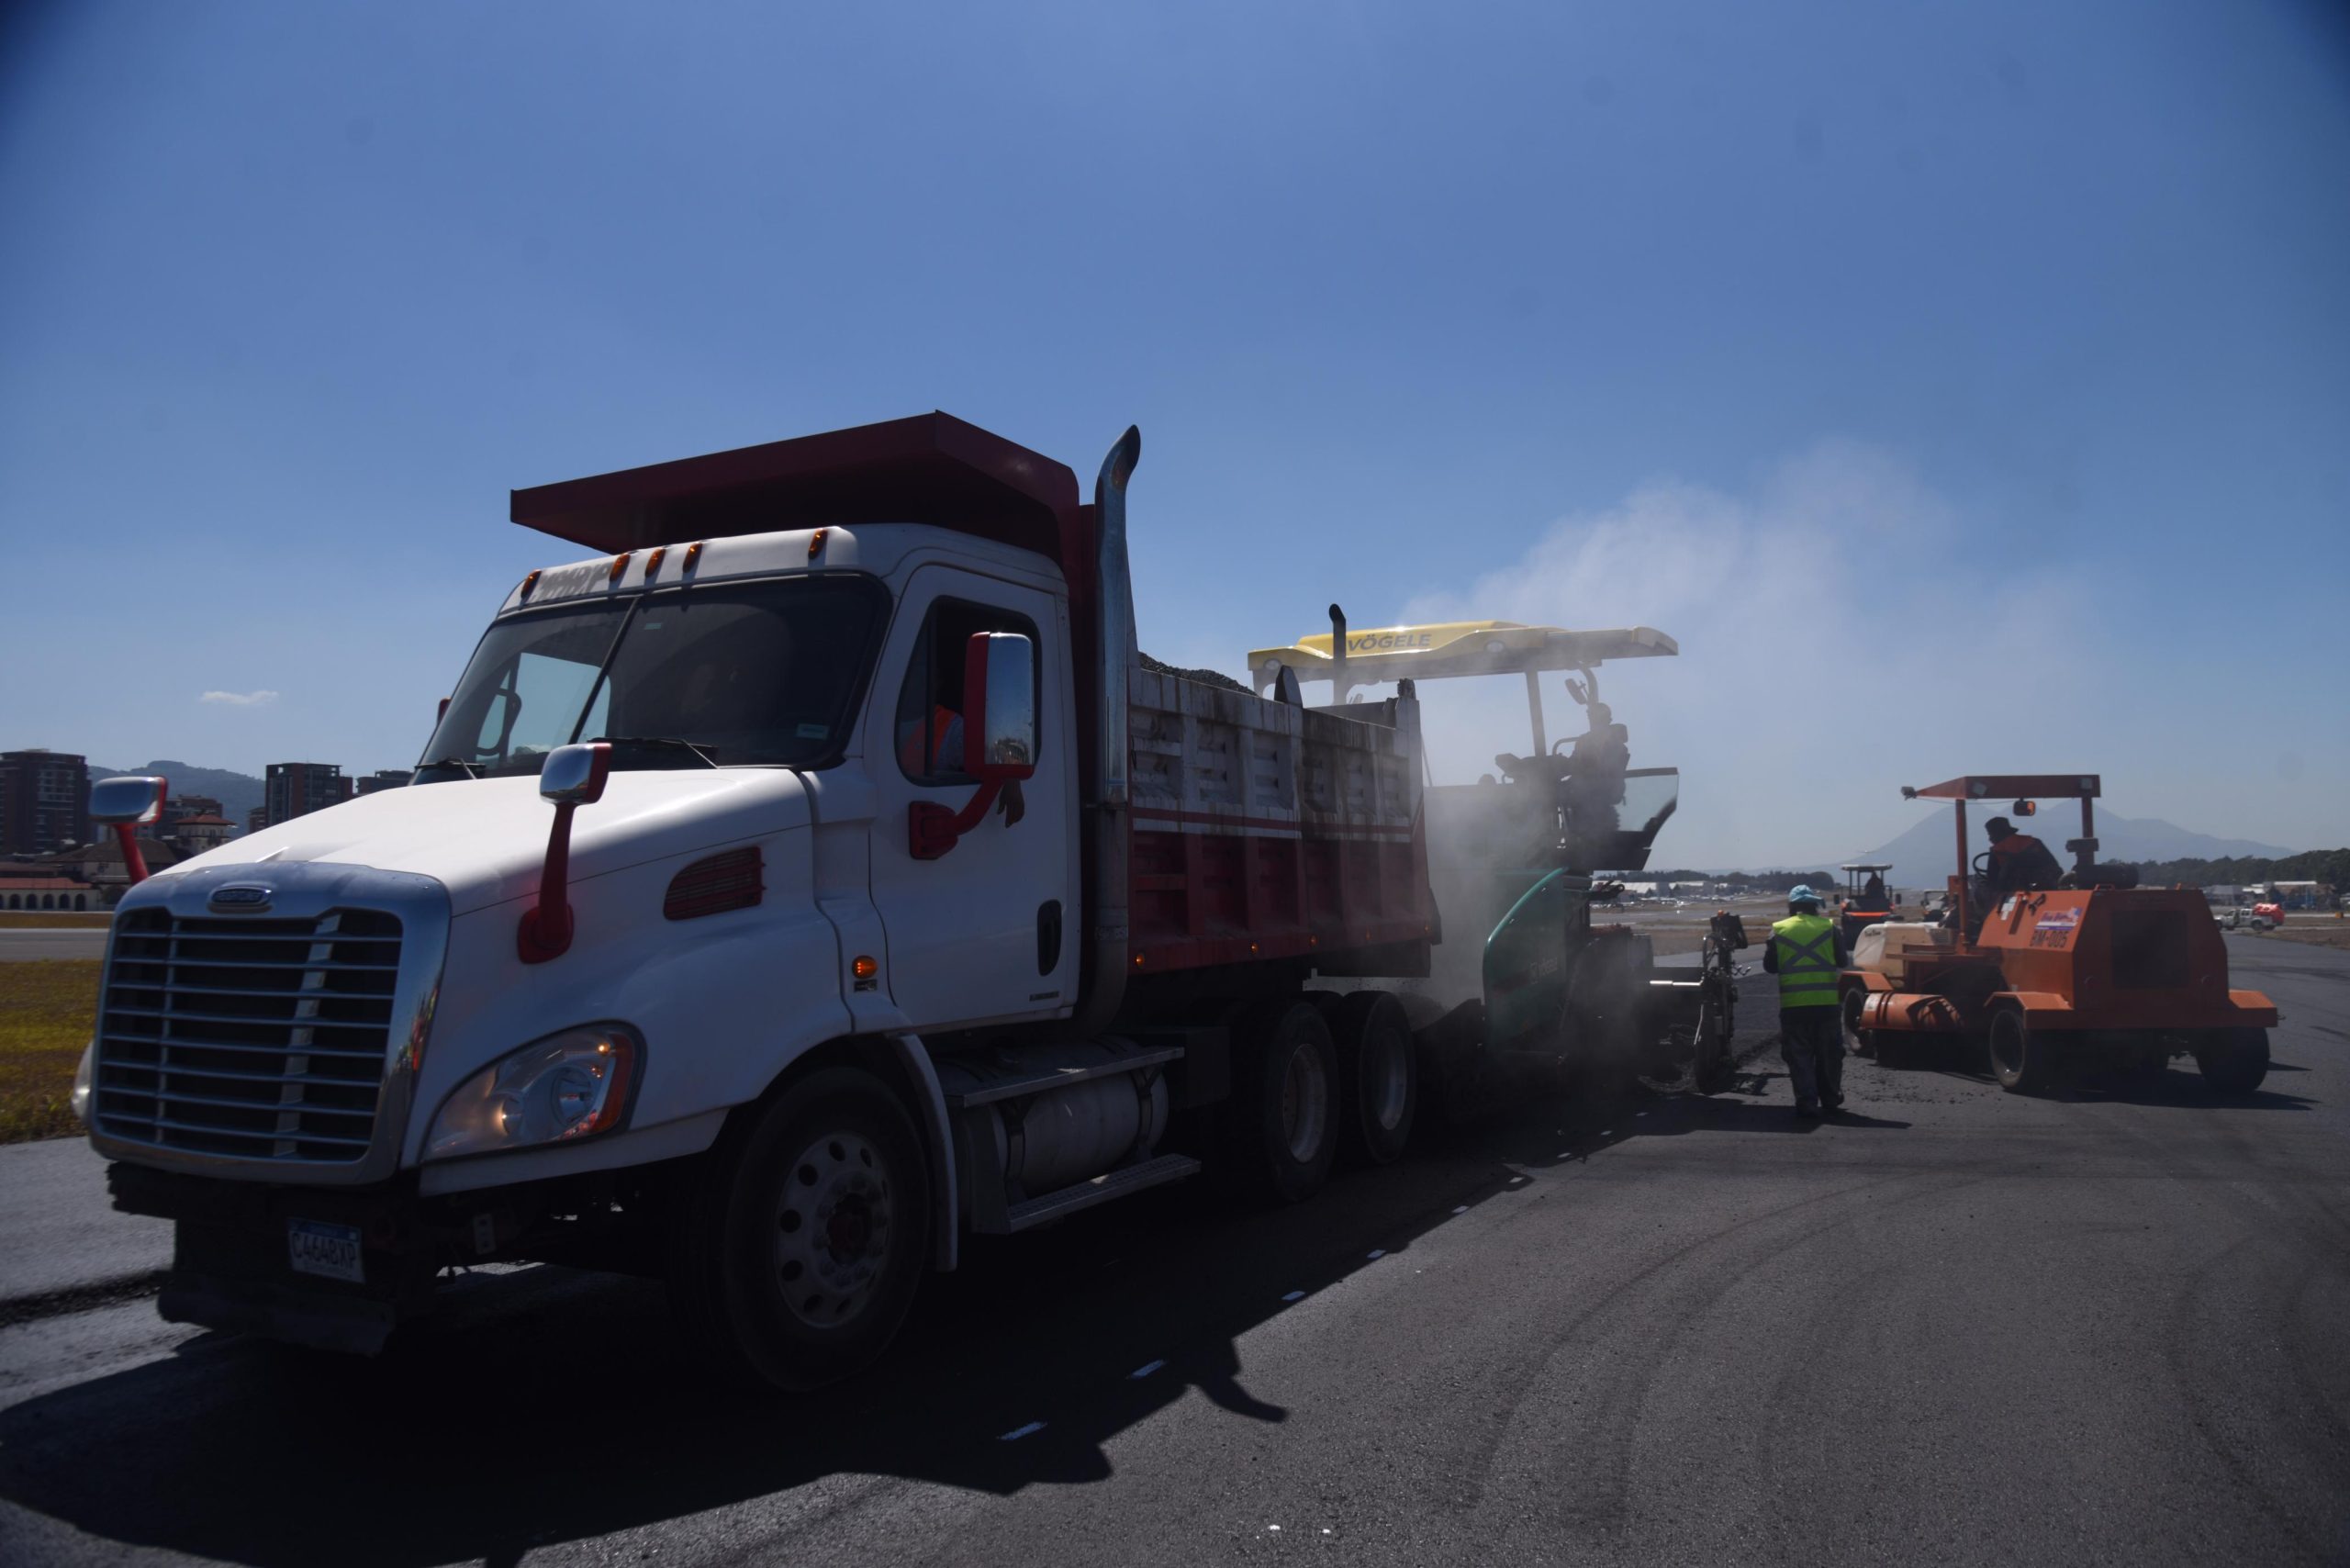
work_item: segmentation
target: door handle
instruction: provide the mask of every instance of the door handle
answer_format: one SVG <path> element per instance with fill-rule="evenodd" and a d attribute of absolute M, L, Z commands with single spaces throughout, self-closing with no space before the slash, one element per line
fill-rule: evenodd
<path fill-rule="evenodd" d="M 1041 904 L 1037 913 L 1037 971 L 1040 976 L 1049 975 L 1058 965 L 1062 939 L 1062 905 L 1058 900 L 1049 900 Z"/>

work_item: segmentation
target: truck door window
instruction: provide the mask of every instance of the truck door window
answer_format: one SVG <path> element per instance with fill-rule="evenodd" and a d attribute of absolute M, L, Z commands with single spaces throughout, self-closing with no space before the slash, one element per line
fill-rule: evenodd
<path fill-rule="evenodd" d="M 933 605 L 917 642 L 899 699 L 893 734 L 901 769 L 912 781 L 930 787 L 972 782 L 962 767 L 965 655 L 968 637 L 979 633 L 1014 633 L 1028 636 L 1043 652 L 1033 622 L 1010 611 L 961 600 L 940 599 Z M 1041 656 L 1036 676 L 1041 688 Z"/>

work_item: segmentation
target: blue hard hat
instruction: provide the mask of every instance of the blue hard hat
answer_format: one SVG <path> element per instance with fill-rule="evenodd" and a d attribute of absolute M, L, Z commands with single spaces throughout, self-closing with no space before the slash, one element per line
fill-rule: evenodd
<path fill-rule="evenodd" d="M 1821 902 L 1818 895 L 1807 884 L 1798 884 L 1791 889 L 1787 896 L 1789 904 L 1805 903 L 1818 904 Z"/>

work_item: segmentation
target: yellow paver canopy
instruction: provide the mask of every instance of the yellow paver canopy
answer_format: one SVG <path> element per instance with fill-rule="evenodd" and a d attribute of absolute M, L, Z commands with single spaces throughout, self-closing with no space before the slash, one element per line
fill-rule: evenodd
<path fill-rule="evenodd" d="M 1294 670 L 1300 681 L 1332 680 L 1349 688 L 1389 681 L 1593 668 L 1610 659 L 1676 655 L 1679 644 L 1673 637 L 1650 626 L 1585 631 L 1528 625 L 1503 621 L 1470 621 L 1347 631 L 1343 671 L 1328 631 L 1302 637 L 1292 645 L 1255 650 L 1248 655 L 1251 679 L 1260 691 L 1270 689 L 1282 666 Z"/>

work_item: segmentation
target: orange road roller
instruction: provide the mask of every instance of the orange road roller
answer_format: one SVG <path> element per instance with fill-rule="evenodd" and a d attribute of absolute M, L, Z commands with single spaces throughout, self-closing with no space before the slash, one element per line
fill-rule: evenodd
<path fill-rule="evenodd" d="M 2278 1019 L 2275 1004 L 2260 991 L 2232 989 L 2224 939 L 2199 890 L 2139 888 L 2134 868 L 2098 863 L 2093 811 L 2101 785 L 2097 775 L 1972 775 L 1903 792 L 1907 799 L 1946 801 L 1954 806 L 1958 868 L 1939 920 L 1884 923 L 1863 930 L 1839 985 L 1847 1047 L 1887 1065 L 1926 1040 L 1980 1040 L 1998 1081 L 2013 1092 L 2039 1091 L 2065 1066 L 2159 1069 L 2177 1057 L 2192 1056 L 2211 1090 L 2222 1094 L 2247 1094 L 2262 1083 L 2269 1065 L 2267 1031 Z M 2031 820 L 2046 799 L 2080 801 L 2081 836 L 2066 842 L 2070 871 L 2006 816 Z M 1970 805 L 2000 812 L 1985 822 L 1998 841 L 1971 856 L 1966 823 Z"/>

